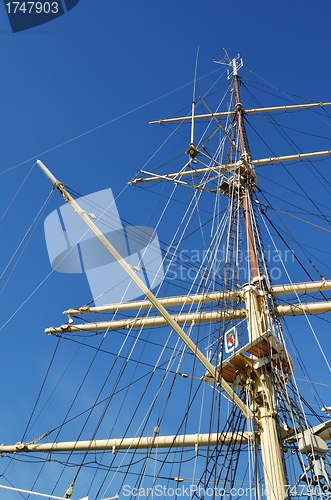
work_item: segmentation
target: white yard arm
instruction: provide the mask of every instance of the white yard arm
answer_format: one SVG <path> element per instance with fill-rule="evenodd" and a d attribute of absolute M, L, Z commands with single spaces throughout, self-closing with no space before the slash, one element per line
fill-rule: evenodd
<path fill-rule="evenodd" d="M 223 301 L 227 300 L 232 301 L 237 299 L 243 301 L 243 293 L 241 289 L 231 291 L 224 291 L 199 294 L 195 294 L 180 296 L 172 296 L 158 299 L 163 306 L 173 306 L 198 304 Z M 150 308 L 152 304 L 147 300 L 136 301 L 108 304 L 100 306 L 82 306 L 78 308 L 73 308 L 63 311 L 63 315 L 78 315 L 98 313 L 112 313 L 123 310 L 134 310 Z M 296 283 L 272 286 L 269 292 L 276 296 L 287 294 L 287 295 L 331 290 L 331 280 Z"/>
<path fill-rule="evenodd" d="M 136 184 L 142 182 L 153 182 L 164 179 L 165 180 L 171 180 L 179 177 L 199 175 L 209 172 L 221 171 L 226 172 L 235 170 L 246 164 L 242 161 L 234 163 L 222 164 L 216 164 L 211 168 L 209 167 L 189 169 L 181 172 L 172 173 L 160 175 L 154 175 L 150 174 L 150 177 L 138 177 L 129 182 L 129 184 Z M 331 150 L 308 153 L 302 153 L 298 154 L 266 158 L 254 160 L 251 161 L 251 165 L 256 166 L 265 165 L 275 163 L 280 163 L 288 161 L 311 159 L 316 157 L 331 156 Z"/>
<path fill-rule="evenodd" d="M 14 445 L 0 445 L 0 453 L 39 452 L 45 453 L 54 452 L 68 452 L 72 451 L 76 452 L 87 451 L 99 451 L 110 450 L 114 452 L 118 450 L 128 450 L 162 448 L 172 448 L 214 446 L 221 444 L 229 445 L 236 444 L 247 444 L 253 442 L 256 437 L 255 432 L 228 432 L 224 433 L 196 434 L 161 436 L 135 437 L 79 441 L 46 443 L 17 443 Z"/>
<path fill-rule="evenodd" d="M 314 103 L 299 105 L 293 105 L 273 107 L 261 108 L 255 108 L 244 110 L 242 110 L 244 114 L 251 114 L 264 113 L 296 110 L 313 108 L 317 107 L 321 107 L 330 106 L 331 103 L 327 102 L 328 103 Z M 233 115 L 237 112 L 235 110 L 231 111 L 219 112 L 203 114 L 194 116 L 194 120 L 205 119 L 209 119 L 232 115 Z M 190 115 L 183 117 L 178 117 L 166 119 L 162 119 L 150 122 L 150 124 L 158 124 L 169 123 L 182 122 L 186 121 L 191 122 L 193 117 Z"/>

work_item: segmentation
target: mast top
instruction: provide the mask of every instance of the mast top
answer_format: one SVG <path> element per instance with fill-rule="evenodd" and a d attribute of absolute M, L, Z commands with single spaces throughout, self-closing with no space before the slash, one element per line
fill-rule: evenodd
<path fill-rule="evenodd" d="M 231 67 L 232 68 L 232 72 L 230 74 L 230 70 L 228 70 L 228 79 L 232 78 L 232 76 L 236 76 L 238 75 L 238 71 L 243 67 L 243 61 L 239 53 L 235 58 L 231 59 L 230 58 L 225 48 L 221 48 L 217 54 L 213 57 L 213 62 L 227 66 Z M 216 60 L 217 55 L 221 52 L 224 52 L 224 58 L 220 60 Z"/>

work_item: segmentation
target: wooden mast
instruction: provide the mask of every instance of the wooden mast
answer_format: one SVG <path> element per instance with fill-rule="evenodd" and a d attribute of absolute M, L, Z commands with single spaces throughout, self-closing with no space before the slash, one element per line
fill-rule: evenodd
<path fill-rule="evenodd" d="M 242 107 L 240 99 L 239 82 L 237 70 L 237 59 L 232 59 L 230 63 L 233 70 L 234 89 L 236 104 L 236 115 L 243 166 L 238 168 L 237 174 L 240 181 L 236 180 L 241 198 L 247 241 L 247 248 L 251 279 L 251 283 L 245 287 L 244 297 L 247 314 L 247 324 L 249 341 L 253 342 L 260 338 L 268 329 L 268 318 L 266 312 L 268 308 L 267 299 L 263 291 L 263 278 L 260 274 L 251 210 L 250 196 L 255 190 L 255 176 L 251 163 L 251 157 L 246 136 Z M 260 430 L 260 440 L 266 495 L 269 500 L 283 500 L 286 496 L 286 474 L 282 451 L 277 413 L 275 406 L 275 399 L 272 376 L 266 366 L 262 364 L 260 368 L 254 369 L 251 374 L 252 381 L 247 387 L 254 405 L 256 420 Z"/>

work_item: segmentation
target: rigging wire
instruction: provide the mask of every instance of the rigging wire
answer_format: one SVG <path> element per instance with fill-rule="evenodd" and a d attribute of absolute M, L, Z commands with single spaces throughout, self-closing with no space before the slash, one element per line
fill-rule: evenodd
<path fill-rule="evenodd" d="M 48 153 L 60 148 L 81 138 L 86 136 L 91 133 L 119 120 L 136 112 L 150 105 L 191 85 L 192 81 L 189 82 L 179 87 L 145 103 L 130 110 L 116 117 L 86 131 L 53 147 L 23 161 L 13 166 L 8 168 L 0 173 L 1 175 L 19 167 L 30 161 L 35 160 L 43 156 Z M 197 81 L 201 80 L 221 70 L 217 69 L 201 77 L 197 78 Z"/>
<path fill-rule="evenodd" d="M 296 185 L 299 187 L 306 197 L 315 207 L 319 212 L 321 216 L 327 223 L 331 225 L 331 223 L 324 215 L 318 207 L 316 203 L 310 196 L 307 191 L 303 187 L 302 183 L 299 182 L 296 178 L 284 164 L 281 164 Z M 269 117 L 270 121 L 274 126 L 287 142 L 291 145 L 295 152 L 300 151 L 298 152 L 302 153 L 302 151 L 287 133 L 281 129 L 281 128 L 274 118 L 270 115 Z M 269 146 L 269 149 L 274 156 L 276 156 L 275 152 Z M 313 164 L 309 161 L 304 163 L 311 165 L 314 169 L 315 168 Z M 253 99 L 260 105 L 262 104 L 255 98 Z M 245 90 L 249 92 L 248 89 Z M 247 122 L 247 117 L 245 117 Z"/>
<path fill-rule="evenodd" d="M 243 78 L 241 79 L 245 82 L 253 83 L 259 86 L 260 87 L 264 87 L 272 90 L 278 93 L 282 94 L 282 99 L 284 99 L 284 95 L 290 96 L 289 97 L 289 102 L 297 104 L 297 100 L 293 98 L 300 99 L 306 101 L 310 103 L 317 103 L 321 101 L 319 101 L 311 100 L 310 98 L 301 96 L 302 95 L 295 94 L 291 92 L 280 89 L 276 87 L 259 75 L 258 75 L 251 70 L 247 70 L 247 67 L 246 70 L 253 74 L 262 80 L 264 83 L 259 82 L 251 80 L 247 78 Z M 276 94 L 270 94 L 273 95 L 278 95 Z"/>
<path fill-rule="evenodd" d="M 310 320 L 309 319 L 307 314 L 305 312 L 304 316 L 314 337 L 316 343 L 329 371 L 331 371 L 331 368 L 324 351 L 321 346 L 320 342 L 317 337 L 316 333 Z M 292 284 L 292 280 L 291 279 L 288 271 L 285 264 L 282 259 L 280 254 L 280 261 L 285 272 L 288 278 L 290 283 Z M 264 216 L 268 221 L 268 222 L 272 224 L 266 214 L 263 214 L 262 220 L 263 220 L 265 227 L 267 227 L 265 221 Z M 299 303 L 301 303 L 301 300 L 297 292 L 296 294 L 296 298 Z M 270 233 L 269 232 L 269 236 L 272 241 L 276 249 L 276 246 L 274 242 Z M 299 395 L 299 391 L 297 387 L 296 386 L 296 389 Z M 328 300 L 325 298 L 324 296 L 325 300 Z M 308 428 L 308 423 L 307 426 Z"/>
<path fill-rule="evenodd" d="M 12 205 L 19 193 L 27 181 L 29 177 L 33 170 L 36 163 L 33 163 L 32 167 L 31 168 L 28 172 L 24 179 L 18 188 L 16 192 L 4 211 L 1 217 L 0 216 L 0 221 L 2 221 Z"/>
<path fill-rule="evenodd" d="M 0 296 L 6 287 L 26 249 L 29 242 L 34 233 L 49 202 L 52 194 L 51 191 L 38 211 L 31 224 L 12 255 L 7 264 L 3 270 L 0 276 L 0 280 L 3 278 L 6 272 L 9 268 L 15 257 L 18 254 L 17 260 L 14 264 L 7 278 L 0 291 Z M 22 250 L 18 255 L 20 249 Z"/>

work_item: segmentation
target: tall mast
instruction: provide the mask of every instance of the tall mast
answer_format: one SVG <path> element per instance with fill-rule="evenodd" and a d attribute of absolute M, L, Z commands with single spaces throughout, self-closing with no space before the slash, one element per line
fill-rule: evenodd
<path fill-rule="evenodd" d="M 267 313 L 268 307 L 266 295 L 261 288 L 259 269 L 252 217 L 250 206 L 250 196 L 255 190 L 255 176 L 251 162 L 251 157 L 246 134 L 239 88 L 238 65 L 238 58 L 229 61 L 233 71 L 234 90 L 236 105 L 236 115 L 242 164 L 237 171 L 238 177 L 237 181 L 242 207 L 247 240 L 247 247 L 251 277 L 251 284 L 244 286 L 244 297 L 247 314 L 247 324 L 249 341 L 253 342 L 260 338 L 268 329 L 269 323 Z M 286 474 L 281 445 L 278 420 L 275 404 L 275 395 L 272 380 L 272 375 L 265 364 L 254 370 L 251 375 L 252 381 L 248 390 L 254 405 L 254 410 L 260 430 L 260 440 L 266 493 L 268 500 L 283 500 L 286 496 Z M 240 60 L 240 68 L 243 62 Z"/>

